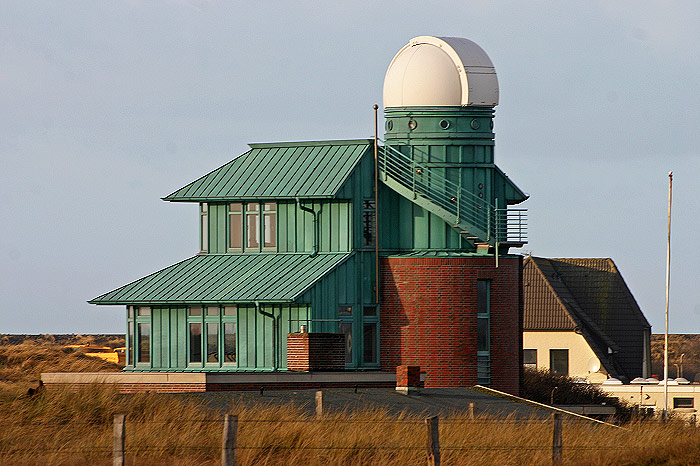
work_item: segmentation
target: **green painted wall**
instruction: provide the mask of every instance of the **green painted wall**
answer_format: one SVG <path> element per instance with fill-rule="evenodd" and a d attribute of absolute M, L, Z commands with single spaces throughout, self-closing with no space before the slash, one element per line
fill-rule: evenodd
<path fill-rule="evenodd" d="M 151 367 L 140 366 L 136 368 L 129 367 L 125 370 L 194 371 L 202 371 L 271 370 L 276 367 L 280 369 L 286 369 L 286 333 L 297 332 L 301 324 L 309 325 L 309 304 L 280 304 L 260 303 L 261 308 L 266 312 L 273 314 L 276 322 L 273 327 L 272 319 L 257 312 L 254 303 L 237 305 L 237 311 L 235 319 L 237 332 L 236 346 L 237 362 L 233 365 L 218 363 L 204 363 L 188 364 L 189 347 L 190 343 L 188 334 L 187 307 L 153 307 L 151 311 Z M 223 345 L 223 333 L 220 325 L 219 338 L 219 346 Z M 204 317 L 205 322 L 217 321 L 217 318 Z M 277 333 L 276 340 L 273 333 Z"/>
<path fill-rule="evenodd" d="M 345 200 L 307 201 L 302 200 L 301 204 L 314 210 L 317 214 L 317 222 L 316 226 L 318 238 L 314 240 L 314 216 L 310 213 L 302 210 L 296 202 L 282 201 L 277 202 L 277 252 L 312 252 L 316 240 L 320 252 L 341 252 L 350 251 L 352 242 L 351 217 L 351 203 Z M 228 252 L 228 204 L 220 203 L 209 203 L 208 216 L 208 225 L 209 253 L 220 254 Z"/>

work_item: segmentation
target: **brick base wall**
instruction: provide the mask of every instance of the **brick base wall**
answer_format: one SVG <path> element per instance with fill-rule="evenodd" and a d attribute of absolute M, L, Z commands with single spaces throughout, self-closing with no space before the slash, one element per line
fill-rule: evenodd
<path fill-rule="evenodd" d="M 293 390 L 316 389 L 345 388 L 394 388 L 395 381 L 349 381 L 343 382 L 320 381 L 316 382 L 301 382 L 287 383 L 283 382 L 273 383 L 268 382 L 256 383 L 206 383 L 198 384 L 176 383 L 150 383 L 106 384 L 114 387 L 118 392 L 123 393 L 154 392 L 161 393 L 207 392 L 218 391 L 259 391 L 262 387 L 264 391 L 273 390 Z M 75 391 L 89 388 L 94 385 L 77 383 L 73 384 L 51 383 L 43 385 L 48 390 L 62 389 L 66 388 Z"/>
<path fill-rule="evenodd" d="M 289 333 L 287 337 L 287 370 L 292 371 L 341 371 L 345 369 L 345 335 L 333 333 Z"/>
<path fill-rule="evenodd" d="M 501 257 L 497 269 L 494 257 L 422 257 L 390 257 L 381 259 L 381 352 L 382 370 L 391 370 L 400 365 L 417 365 L 426 373 L 425 387 L 461 387 L 477 385 L 476 324 L 476 287 L 478 279 L 491 279 L 491 387 L 518 396 L 522 371 L 522 257 Z"/>

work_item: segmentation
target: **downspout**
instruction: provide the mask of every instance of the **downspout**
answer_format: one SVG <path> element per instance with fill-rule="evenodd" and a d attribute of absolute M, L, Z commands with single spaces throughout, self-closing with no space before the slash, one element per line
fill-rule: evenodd
<path fill-rule="evenodd" d="M 319 250 L 318 243 L 317 212 L 312 209 L 313 208 L 306 207 L 302 204 L 300 198 L 296 197 L 296 201 L 300 209 L 303 211 L 311 213 L 313 216 L 313 231 L 314 237 L 312 254 L 311 252 L 310 257 L 315 257 L 318 253 Z"/>
<path fill-rule="evenodd" d="M 378 106 L 376 103 L 373 107 L 374 111 L 374 128 L 375 132 L 374 137 L 374 190 L 375 216 L 374 220 L 375 224 L 375 297 L 377 308 L 380 304 L 380 269 L 379 246 L 379 217 L 378 188 Z"/>
<path fill-rule="evenodd" d="M 254 301 L 255 307 L 258 313 L 264 316 L 272 319 L 273 346 L 273 371 L 278 371 L 277 354 L 277 330 L 276 319 L 274 315 L 263 310 L 261 305 L 260 305 L 259 301 Z"/>

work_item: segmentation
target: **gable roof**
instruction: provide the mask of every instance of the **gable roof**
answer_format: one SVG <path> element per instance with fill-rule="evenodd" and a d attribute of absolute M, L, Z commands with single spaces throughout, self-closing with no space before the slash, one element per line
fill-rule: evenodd
<path fill-rule="evenodd" d="M 207 254 L 195 256 L 178 263 L 90 300 L 90 304 L 152 304 L 252 302 L 257 301 L 292 302 L 324 276 L 349 257 L 352 253 L 322 253 L 312 257 L 307 253 L 274 254 L 258 253 L 254 254 Z"/>
<path fill-rule="evenodd" d="M 167 201 L 185 202 L 220 201 L 254 199 L 331 198 L 335 196 L 365 153 L 372 150 L 373 140 L 322 141 L 250 144 L 251 150 L 167 196 L 162 198 Z"/>
<path fill-rule="evenodd" d="M 642 374 L 644 344 L 643 332 L 649 330 L 650 326 L 612 259 L 600 258 L 553 259 L 529 257 L 524 262 L 524 330 L 568 330 L 580 332 L 608 372 L 614 375 L 621 375 L 631 379 Z"/>

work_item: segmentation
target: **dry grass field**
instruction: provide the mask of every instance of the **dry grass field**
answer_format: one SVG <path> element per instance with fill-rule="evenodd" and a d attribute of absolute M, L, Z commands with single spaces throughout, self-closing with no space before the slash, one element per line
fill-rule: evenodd
<path fill-rule="evenodd" d="M 223 412 L 207 409 L 188 396 L 150 393 L 121 395 L 105 387 L 93 387 L 82 392 L 53 391 L 27 396 L 27 388 L 35 387 L 39 372 L 51 371 L 101 371 L 118 370 L 118 366 L 63 349 L 59 344 L 0 345 L 0 465 L 111 465 L 112 420 L 115 413 L 126 413 L 127 465 L 219 465 Z M 425 465 L 426 428 L 422 417 L 404 415 L 398 417 L 379 410 L 332 413 L 321 418 L 310 417 L 296 406 L 233 405 L 229 411 L 238 415 L 238 465 Z M 700 465 L 700 430 L 678 422 L 662 425 L 653 422 L 633 423 L 620 428 L 568 420 L 564 425 L 564 465 Z M 551 465 L 551 423 L 538 420 L 526 421 L 480 418 L 469 421 L 465 413 L 453 413 L 440 419 L 440 438 L 442 465 Z"/>

